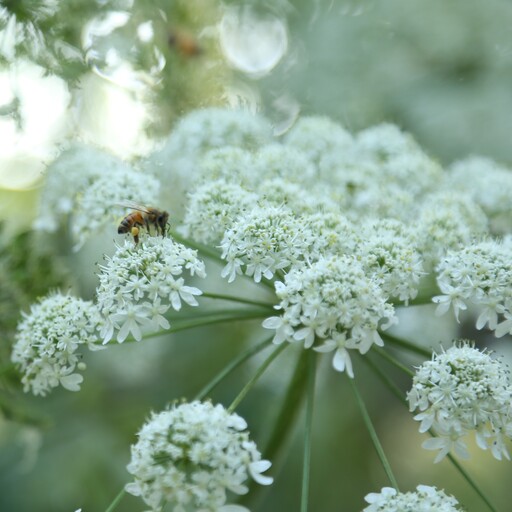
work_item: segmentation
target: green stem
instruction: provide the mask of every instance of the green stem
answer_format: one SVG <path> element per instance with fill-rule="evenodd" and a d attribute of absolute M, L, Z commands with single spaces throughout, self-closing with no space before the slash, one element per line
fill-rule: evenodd
<path fill-rule="evenodd" d="M 258 301 L 246 298 L 233 296 L 229 295 L 221 294 L 207 292 L 203 292 L 201 296 L 202 297 L 214 299 L 218 299 L 227 301 L 231 301 L 240 303 L 252 305 L 273 309 L 273 304 L 268 302 Z"/>
<path fill-rule="evenodd" d="M 233 401 L 227 410 L 229 414 L 232 413 L 240 403 L 246 395 L 259 379 L 261 376 L 274 360 L 290 343 L 285 342 L 276 347 L 276 348 L 258 369 L 254 375 L 244 387 Z"/>
<path fill-rule="evenodd" d="M 214 249 L 208 246 L 203 244 L 184 237 L 178 233 L 174 231 L 168 231 L 171 238 L 180 243 L 198 251 L 201 254 L 211 259 L 220 263 L 225 264 L 225 261 L 221 257 L 220 253 Z"/>
<path fill-rule="evenodd" d="M 383 341 L 395 346 L 403 348 L 409 351 L 428 358 L 431 358 L 432 354 L 431 350 L 411 342 L 383 332 L 380 332 L 380 335 Z"/>
<path fill-rule="evenodd" d="M 287 388 L 282 398 L 276 419 L 272 428 L 266 445 L 262 451 L 265 455 L 265 458 L 272 461 L 274 474 L 278 469 L 281 461 L 286 452 L 287 444 L 287 440 L 293 431 L 296 424 L 296 419 L 304 397 L 307 379 L 303 378 L 307 371 L 307 367 L 309 360 L 310 352 L 301 348 L 294 371 Z M 258 508 L 257 504 L 260 500 L 264 490 L 264 486 L 256 485 L 252 479 L 249 485 L 249 491 L 241 501 L 244 505 L 252 510 Z"/>
<path fill-rule="evenodd" d="M 381 370 L 379 366 L 374 363 L 370 358 L 366 356 L 362 356 L 361 358 L 363 362 L 367 365 L 388 388 L 401 402 L 405 402 L 406 400 L 405 396 L 402 390 Z"/>
<path fill-rule="evenodd" d="M 308 383 L 306 403 L 305 434 L 304 446 L 303 465 L 301 503 L 300 512 L 307 512 L 309 499 L 309 489 L 311 458 L 312 432 L 315 387 L 316 367 L 316 358 L 314 353 L 311 353 L 309 358 L 308 373 Z"/>
<path fill-rule="evenodd" d="M 392 486 L 398 491 L 399 491 L 398 485 L 393 473 L 390 465 L 387 459 L 377 434 L 362 398 L 355 384 L 354 379 L 349 379 L 350 383 L 366 427 L 368 431 L 383 467 Z"/>
<path fill-rule="evenodd" d="M 105 512 L 113 512 L 117 507 L 120 502 L 124 496 L 126 492 L 124 488 L 123 488 L 114 499 Z"/>
<path fill-rule="evenodd" d="M 241 309 L 229 309 L 218 311 L 213 311 L 199 316 L 182 318 L 178 320 L 170 319 L 173 323 L 169 329 L 165 329 L 144 335 L 142 339 L 148 339 L 160 336 L 165 334 L 172 333 L 192 328 L 233 321 L 250 320 L 260 318 L 266 318 L 268 315 L 268 310 L 243 308 Z M 135 342 L 136 340 L 132 337 L 128 337 L 123 343 Z M 108 343 L 111 344 L 117 344 L 114 338 Z"/>
<path fill-rule="evenodd" d="M 235 358 L 202 389 L 196 396 L 195 400 L 202 400 L 211 393 L 212 390 L 233 371 L 244 362 L 257 353 L 261 351 L 271 343 L 272 337 L 269 337 L 258 344 L 250 347 L 241 353 Z"/>
<path fill-rule="evenodd" d="M 462 467 L 458 461 L 450 454 L 447 454 L 448 458 L 466 481 L 480 497 L 485 503 L 492 512 L 497 512 L 497 509 L 493 506 L 489 500 L 483 492 L 469 475 Z M 433 434 L 429 430 L 429 433 Z"/>
<path fill-rule="evenodd" d="M 386 360 L 406 374 L 410 377 L 414 377 L 414 372 L 409 368 L 399 361 L 386 351 L 381 348 L 375 347 L 374 352 Z"/>

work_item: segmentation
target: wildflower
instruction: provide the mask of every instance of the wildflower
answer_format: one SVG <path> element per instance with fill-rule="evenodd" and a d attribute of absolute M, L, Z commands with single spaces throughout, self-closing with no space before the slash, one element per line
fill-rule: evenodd
<path fill-rule="evenodd" d="M 169 322 L 163 315 L 171 308 L 177 311 L 181 309 L 182 302 L 192 306 L 197 306 L 196 296 L 201 294 L 200 289 L 186 284 L 183 275 L 186 270 L 192 276 L 196 275 L 203 278 L 206 276 L 204 263 L 197 258 L 196 251 L 187 248 L 169 238 L 152 236 L 145 236 L 137 246 L 130 240 L 126 240 L 123 246 L 118 246 L 115 254 L 111 257 L 106 257 L 106 265 L 100 265 L 99 284 L 97 291 L 97 301 L 100 312 L 104 319 L 104 325 L 101 332 L 104 344 L 115 336 L 118 342 L 122 342 L 131 334 L 138 342 L 142 337 L 142 327 L 154 330 L 170 328 Z"/>
<path fill-rule="evenodd" d="M 446 188 L 460 191 L 469 194 L 472 198 L 482 209 L 490 220 L 493 230 L 499 233 L 508 232 L 511 220 L 509 202 L 512 195 L 512 174 L 510 169 L 484 157 L 474 156 L 455 162 L 451 165 L 445 177 Z"/>
<path fill-rule="evenodd" d="M 222 178 L 215 181 L 208 181 L 190 193 L 183 224 L 180 230 L 183 235 L 201 243 L 212 243 L 219 244 L 223 237 L 225 231 L 248 209 L 252 209 L 258 198 L 256 194 L 248 191 L 239 185 L 228 182 Z"/>
<path fill-rule="evenodd" d="M 404 512 L 413 511 L 462 512 L 462 508 L 456 499 L 452 496 L 445 493 L 444 490 L 439 490 L 435 487 L 423 485 L 418 485 L 416 491 L 403 493 L 393 488 L 383 487 L 380 493 L 371 493 L 366 496 L 365 500 L 369 505 L 362 512 Z"/>
<path fill-rule="evenodd" d="M 267 318 L 263 323 L 263 327 L 276 330 L 274 343 L 303 341 L 305 349 L 313 347 L 320 352 L 335 352 L 333 364 L 338 371 L 342 371 L 346 368 L 348 374 L 352 376 L 351 365 L 348 350 L 356 349 L 364 355 L 374 343 L 382 347 L 383 343 L 378 332 L 379 327 L 385 329 L 396 321 L 393 306 L 387 303 L 383 292 L 375 282 L 367 277 L 361 264 L 353 256 L 343 255 L 319 260 L 312 264 L 295 266 L 285 275 L 284 282 L 275 282 L 276 293 L 282 302 L 275 308 L 284 311 L 281 316 Z"/>
<path fill-rule="evenodd" d="M 437 276 L 437 282 L 442 294 L 431 299 L 438 304 L 436 314 L 445 314 L 452 306 L 457 320 L 459 310 L 465 310 L 470 302 L 477 305 L 480 310 L 480 314 L 476 322 L 477 329 L 482 329 L 486 324 L 500 336 L 509 331 L 502 324 L 498 327 L 499 314 L 509 314 L 512 295 L 512 266 L 510 262 L 510 242 L 506 240 L 499 242 L 490 239 L 471 244 L 459 250 L 449 252 L 436 268 Z"/>
<path fill-rule="evenodd" d="M 426 197 L 420 208 L 417 224 L 419 230 L 420 244 L 425 261 L 435 266 L 449 250 L 461 249 L 488 232 L 488 223 L 487 218 L 482 210 L 468 195 L 451 191 L 443 191 Z"/>
<path fill-rule="evenodd" d="M 126 491 L 140 497 L 155 511 L 159 511 L 166 505 L 171 505 L 172 510 L 224 511 L 233 510 L 234 505 L 226 505 L 228 491 L 238 495 L 247 493 L 248 489 L 245 483 L 250 475 L 258 484 L 267 485 L 272 484 L 272 478 L 262 475 L 271 465 L 269 461 L 263 460 L 254 442 L 249 439 L 246 421 L 236 414 L 230 413 L 221 405 L 214 405 L 208 402 L 194 401 L 173 406 L 159 413 L 153 413 L 138 434 L 138 442 L 131 447 L 131 460 L 126 469 L 134 476 L 134 482 L 127 484 Z M 248 511 L 243 507 L 237 506 L 236 511 Z"/>
<path fill-rule="evenodd" d="M 389 219 L 367 221 L 363 226 L 360 244 L 356 247 L 364 266 L 375 278 L 379 283 L 383 291 L 390 297 L 396 297 L 400 300 L 405 302 L 416 297 L 420 278 L 424 273 L 422 259 L 418 247 L 418 239 L 416 231 L 397 220 Z"/>
<path fill-rule="evenodd" d="M 438 462 L 453 450 L 464 459 L 469 457 L 464 439 L 474 431 L 478 446 L 483 449 L 490 448 L 494 457 L 499 460 L 503 457 L 510 459 L 504 440 L 512 438 L 512 388 L 509 383 L 507 371 L 498 360 L 492 359 L 488 353 L 482 352 L 464 341 L 439 354 L 433 354 L 432 360 L 424 363 L 417 369 L 411 389 L 407 395 L 411 412 L 420 410 L 414 419 L 421 422 L 419 429 L 422 433 L 432 428 L 437 436 L 422 443 L 424 448 L 439 451 L 434 462 Z"/>
<path fill-rule="evenodd" d="M 257 206 L 238 220 L 226 231 L 221 243 L 222 257 L 228 262 L 221 273 L 222 277 L 228 277 L 228 282 L 233 282 L 237 274 L 242 274 L 245 269 L 245 274 L 253 277 L 255 282 L 260 282 L 262 278 L 271 279 L 277 271 L 285 269 L 298 260 L 302 252 L 306 250 L 305 240 L 301 223 L 287 207 L 271 207 Z"/>
<path fill-rule="evenodd" d="M 102 347 L 98 343 L 98 331 L 101 321 L 98 311 L 94 304 L 71 296 L 55 293 L 42 299 L 36 304 L 32 305 L 30 313 L 23 315 L 23 319 L 18 325 L 11 357 L 12 361 L 19 366 L 22 375 L 22 382 L 25 392 L 30 390 L 36 395 L 46 395 L 51 389 L 60 385 L 71 391 L 78 391 L 83 378 L 77 371 L 84 369 L 84 364 L 80 362 L 81 356 L 79 349 L 84 345 L 91 350 L 97 350 Z"/>
<path fill-rule="evenodd" d="M 86 146 L 76 145 L 61 153 L 47 168 L 45 185 L 39 202 L 39 214 L 34 229 L 53 232 L 67 220 L 68 215 L 71 219 L 71 230 L 76 250 L 80 248 L 88 238 L 96 234 L 109 223 L 113 224 L 116 217 L 120 217 L 126 210 L 119 206 L 121 202 L 129 200 L 142 204 L 155 204 L 159 189 L 159 184 L 155 177 L 142 174 L 117 158 L 106 153 Z M 143 178 L 144 186 L 139 185 Z"/>
<path fill-rule="evenodd" d="M 341 152 L 350 150 L 354 143 L 351 134 L 338 124 L 326 117 L 315 116 L 313 117 L 304 117 L 298 120 L 285 137 L 285 143 L 290 146 L 297 148 L 307 155 L 312 162 L 318 163 L 321 157 L 327 153 L 336 152 Z"/>

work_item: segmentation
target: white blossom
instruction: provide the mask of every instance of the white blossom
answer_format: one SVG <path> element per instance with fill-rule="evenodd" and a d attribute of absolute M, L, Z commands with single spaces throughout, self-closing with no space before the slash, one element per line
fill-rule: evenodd
<path fill-rule="evenodd" d="M 221 273 L 222 277 L 227 277 L 229 282 L 233 282 L 237 275 L 244 273 L 248 276 L 252 276 L 255 282 L 260 282 L 262 278 L 271 279 L 277 271 L 285 269 L 298 260 L 306 248 L 306 244 L 303 227 L 299 219 L 286 207 L 257 206 L 238 219 L 225 233 L 220 245 L 222 256 L 227 262 Z"/>
<path fill-rule="evenodd" d="M 153 413 L 138 434 L 138 442 L 131 447 L 131 460 L 126 469 L 134 476 L 134 482 L 128 483 L 125 490 L 136 496 L 140 496 L 153 511 L 160 511 L 168 504 L 176 511 L 193 510 L 199 512 L 228 512 L 236 509 L 227 503 L 227 491 L 239 495 L 248 493 L 246 482 L 250 476 L 259 484 L 268 485 L 272 483 L 272 478 L 261 474 L 271 466 L 269 461 L 263 460 L 254 442 L 250 440 L 245 420 L 234 413 L 230 413 L 220 404 L 215 406 L 208 402 L 194 401 L 173 406 L 159 413 Z M 243 507 L 237 506 L 236 511 L 248 511 Z"/>
<path fill-rule="evenodd" d="M 456 499 L 452 496 L 445 493 L 444 490 L 439 490 L 435 487 L 423 485 L 418 485 L 415 492 L 398 492 L 395 488 L 383 487 L 380 493 L 371 493 L 366 496 L 365 501 L 369 504 L 362 512 L 462 512 L 462 508 Z"/>
<path fill-rule="evenodd" d="M 367 277 L 362 266 L 355 257 L 344 255 L 319 260 L 311 265 L 294 266 L 285 276 L 284 282 L 276 282 L 276 294 L 281 301 L 276 309 L 284 311 L 281 316 L 267 318 L 263 323 L 263 327 L 275 330 L 274 343 L 291 342 L 303 342 L 306 349 L 313 347 L 320 352 L 334 352 L 333 366 L 339 371 L 347 370 L 348 375 L 353 376 L 352 368 L 348 350 L 356 349 L 362 354 L 368 352 L 372 345 L 384 345 L 377 330 L 387 328 L 396 321 L 393 305 L 386 303 L 385 295 L 377 283 Z"/>
<path fill-rule="evenodd" d="M 75 244 L 74 249 L 78 250 L 86 241 L 108 225 L 114 228 L 116 221 L 126 213 L 126 209 L 118 205 L 123 202 L 130 201 L 149 206 L 154 205 L 158 198 L 159 190 L 159 183 L 153 176 L 137 171 L 116 157 L 90 147 L 78 145 L 65 151 L 47 167 L 45 184 L 40 198 L 39 213 L 34 227 L 39 230 L 54 232 L 70 218 L 72 238 Z"/>
<path fill-rule="evenodd" d="M 439 462 L 449 453 L 453 451 L 462 458 L 469 458 L 465 440 L 470 433 L 474 431 L 478 446 L 483 449 L 491 449 L 492 455 L 500 461 L 503 457 L 510 459 L 505 440 L 512 438 L 512 390 L 508 378 L 508 371 L 499 360 L 491 358 L 489 354 L 472 347 L 466 342 L 462 342 L 439 354 L 434 353 L 431 361 L 427 361 L 417 368 L 412 387 L 407 396 L 411 412 L 418 411 L 414 419 L 421 422 L 419 429 L 422 433 L 432 429 L 435 434 L 434 438 L 426 440 L 422 446 L 427 449 L 439 451 L 434 462 Z"/>
<path fill-rule="evenodd" d="M 499 336 L 506 334 L 510 329 L 506 321 L 498 325 L 500 318 L 504 313 L 506 320 L 511 313 L 512 299 L 512 264 L 510 260 L 511 241 L 507 239 L 499 242 L 490 239 L 471 244 L 456 251 L 450 251 L 436 268 L 437 282 L 442 295 L 435 296 L 432 300 L 438 304 L 436 313 L 440 315 L 445 313 L 452 307 L 457 321 L 460 310 L 466 310 L 469 304 L 474 304 L 481 310 L 476 322 L 477 329 L 481 329 L 486 325 Z"/>
<path fill-rule="evenodd" d="M 420 245 L 425 261 L 434 265 L 439 262 L 448 251 L 460 249 L 485 235 L 488 231 L 488 223 L 487 218 L 481 208 L 468 195 L 452 191 L 443 191 L 425 197 L 415 220 L 420 240 Z"/>
<path fill-rule="evenodd" d="M 206 182 L 189 194 L 189 200 L 182 225 L 179 230 L 183 235 L 201 243 L 218 245 L 222 239 L 226 230 L 247 210 L 251 210 L 256 205 L 258 198 L 257 194 L 248 191 L 241 186 L 222 179 Z"/>
<path fill-rule="evenodd" d="M 101 322 L 97 308 L 92 302 L 54 292 L 31 306 L 31 312 L 23 315 L 23 319 L 18 325 L 11 357 L 12 361 L 19 366 L 22 375 L 22 383 L 26 392 L 31 391 L 36 395 L 45 395 L 60 384 L 69 391 L 78 391 L 84 378 L 76 371 L 85 369 L 80 350 L 83 345 L 93 351 L 103 347 L 98 344 L 99 338 L 98 332 Z"/>
<path fill-rule="evenodd" d="M 389 296 L 405 302 L 416 297 L 420 279 L 426 273 L 423 268 L 423 263 L 419 247 L 417 232 L 400 221 L 391 219 L 383 219 L 364 222 L 361 236 L 361 241 L 357 249 L 364 266 L 379 283 L 383 291 Z"/>
<path fill-rule="evenodd" d="M 197 258 L 196 252 L 166 237 L 144 236 L 138 245 L 127 239 L 123 246 L 118 246 L 115 254 L 111 257 L 106 257 L 106 264 L 100 266 L 99 283 L 97 290 L 97 303 L 104 320 L 101 336 L 105 344 L 115 337 L 121 344 L 130 334 L 138 342 L 142 337 L 143 331 L 147 329 L 157 330 L 169 328 L 169 322 L 163 315 L 171 308 L 177 311 L 181 309 L 183 302 L 191 306 L 198 306 L 196 297 L 202 293 L 199 289 L 186 283 L 184 278 L 185 272 L 202 278 L 206 276 L 204 263 Z"/>

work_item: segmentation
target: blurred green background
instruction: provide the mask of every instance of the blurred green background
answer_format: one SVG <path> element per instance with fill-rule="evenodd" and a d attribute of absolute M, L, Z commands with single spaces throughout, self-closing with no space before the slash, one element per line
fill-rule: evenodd
<path fill-rule="evenodd" d="M 51 48 L 59 40 L 86 52 L 84 33 L 87 22 L 112 12 L 131 12 L 125 27 L 93 42 L 96 52 L 86 60 L 59 59 L 20 45 L 14 57 L 2 56 L 0 84 L 12 84 L 12 71 L 28 59 L 62 78 L 67 87 L 62 121 L 39 152 L 30 153 L 49 132 L 40 124 L 29 133 L 28 117 L 38 118 L 37 103 L 22 102 L 45 77 L 39 74 L 23 97 L 21 87 L 1 98 L 0 132 L 15 138 L 0 141 L 0 213 L 3 226 L 0 241 L 0 354 L 3 366 L 8 362 L 13 330 L 23 309 L 49 289 L 70 287 L 88 299 L 95 285 L 94 262 L 89 260 L 90 277 L 84 276 L 82 259 L 68 251 L 57 252 L 53 243 L 30 232 L 44 167 L 67 140 L 83 139 L 134 161 L 150 152 L 181 115 L 193 109 L 213 105 L 241 106 L 261 112 L 273 121 L 277 135 L 285 132 L 300 115 L 328 115 L 353 132 L 380 122 L 393 122 L 411 133 L 429 153 L 445 164 L 472 154 L 482 154 L 508 165 L 512 158 L 512 2 L 493 0 L 405 0 L 346 1 L 338 0 L 193 2 L 74 0 L 39 24 Z M 151 410 L 157 411 L 176 398 L 191 398 L 244 347 L 266 337 L 256 321 L 204 328 L 89 354 L 82 392 L 73 394 L 59 388 L 45 398 L 23 395 L 11 372 L 2 372 L 0 435 L 0 510 L 20 512 L 68 512 L 80 508 L 85 512 L 103 511 L 128 480 L 129 446 Z M 313 439 L 310 511 L 358 511 L 364 507 L 363 496 L 388 484 L 358 412 L 346 376 L 332 371 L 327 356 L 320 361 Z M 405 406 L 390 394 L 364 364 L 356 364 L 357 381 L 403 491 L 420 484 L 435 485 L 454 495 L 471 512 L 483 511 L 485 506 L 446 460 L 434 467 L 432 454 L 420 448 L 422 437 Z M 283 406 L 285 390 L 301 348 L 292 346 L 279 358 L 239 408 L 264 456 L 273 424 Z M 253 511 L 299 510 L 303 433 L 303 410 L 289 417 L 290 435 L 271 471 L 276 483 L 251 495 Z M 424 305 L 402 315 L 400 333 L 420 343 L 437 347 L 462 334 L 492 347 L 511 360 L 510 339 L 494 343 L 471 330 L 469 321 L 461 326 L 434 316 L 432 308 Z M 509 510 L 512 467 L 479 450 L 472 450 L 472 459 L 464 465 L 500 510 Z M 136 25 L 153 20 L 154 46 L 138 43 L 137 52 L 125 54 L 136 77 L 124 82 L 100 56 L 114 44 L 121 54 L 131 44 Z M 257 357 L 226 380 L 212 395 L 212 399 L 228 405 L 257 367 Z M 0 8 L 27 23 L 45 1 L 0 2 Z M 370 357 L 406 391 L 410 383 L 370 353 Z M 117 509 L 128 512 L 144 510 L 142 501 L 127 495 Z"/>

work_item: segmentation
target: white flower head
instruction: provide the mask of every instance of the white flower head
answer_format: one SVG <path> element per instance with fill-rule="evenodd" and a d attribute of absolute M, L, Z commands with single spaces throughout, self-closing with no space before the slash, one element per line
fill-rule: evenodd
<path fill-rule="evenodd" d="M 374 344 L 382 346 L 383 342 L 378 332 L 378 328 L 385 329 L 396 321 L 393 305 L 386 302 L 385 295 L 376 282 L 367 277 L 361 264 L 354 257 L 343 255 L 320 260 L 310 265 L 301 265 L 293 267 L 286 275 L 283 283 L 276 282 L 276 294 L 281 301 L 277 308 L 284 312 L 281 316 L 268 318 L 263 323 L 263 327 L 276 330 L 274 343 L 291 342 L 303 342 L 305 348 L 313 347 L 320 352 L 328 352 L 335 351 L 333 366 L 339 371 L 347 370 L 350 376 L 352 373 L 348 350 L 356 349 L 364 355 Z"/>
<path fill-rule="evenodd" d="M 485 235 L 488 231 L 488 219 L 482 210 L 471 197 L 466 194 L 449 191 L 443 191 L 438 193 L 427 196 L 421 205 L 417 222 L 422 250 L 425 260 L 435 265 L 449 250 L 456 250 L 468 245 L 476 239 Z"/>
<path fill-rule="evenodd" d="M 272 279 L 276 271 L 285 269 L 298 260 L 306 249 L 306 242 L 303 225 L 297 217 L 286 207 L 262 206 L 254 208 L 241 217 L 226 231 L 221 243 L 222 257 L 228 262 L 222 271 L 222 277 L 228 277 L 229 282 L 235 281 L 236 275 L 244 273 L 253 277 L 255 282 L 260 282 L 262 278 Z"/>
<path fill-rule="evenodd" d="M 509 202 L 512 195 L 512 173 L 510 169 L 484 157 L 478 156 L 472 156 L 456 162 L 449 168 L 446 177 L 446 187 L 468 193 L 484 211 L 491 221 L 492 228 L 499 232 L 510 232 L 511 216 Z"/>
<path fill-rule="evenodd" d="M 250 440 L 245 420 L 236 414 L 230 413 L 221 405 L 214 405 L 208 402 L 194 401 L 173 406 L 159 413 L 153 413 L 138 434 L 138 442 L 131 447 L 131 460 L 126 469 L 134 476 L 134 481 L 126 486 L 126 490 L 133 495 L 140 496 L 153 511 L 159 511 L 168 503 L 172 510 L 221 511 L 228 512 L 234 506 L 226 504 L 228 492 L 240 495 L 248 491 L 246 483 L 250 476 L 259 484 L 266 485 L 272 483 L 272 478 L 260 474 L 270 467 L 270 462 L 262 459 L 254 442 Z"/>
<path fill-rule="evenodd" d="M 300 118 L 287 134 L 285 138 L 285 144 L 298 149 L 308 156 L 312 162 L 318 163 L 325 154 L 350 150 L 354 143 L 352 135 L 339 125 L 327 117 L 315 116 Z"/>
<path fill-rule="evenodd" d="M 380 493 L 371 493 L 366 496 L 365 500 L 369 505 L 362 512 L 434 512 L 462 512 L 463 508 L 454 497 L 445 493 L 444 490 L 439 490 L 435 487 L 423 485 L 418 485 L 415 492 L 398 492 L 394 488 L 384 487 Z"/>
<path fill-rule="evenodd" d="M 375 277 L 383 290 L 389 297 L 393 297 L 405 302 L 416 297 L 420 279 L 424 272 L 422 259 L 418 247 L 419 243 L 416 230 L 397 220 L 388 219 L 366 221 L 363 225 L 361 236 L 361 242 L 357 247 L 357 253 L 369 273 Z"/>
<path fill-rule="evenodd" d="M 478 446 L 483 449 L 491 449 L 493 456 L 499 460 L 503 457 L 510 459 L 505 442 L 512 434 L 512 388 L 509 383 L 507 370 L 500 361 L 462 341 L 444 352 L 438 354 L 434 353 L 431 361 L 427 361 L 417 368 L 412 387 L 407 396 L 411 412 L 418 411 L 414 419 L 421 422 L 419 430 L 425 432 L 432 428 L 437 436 L 422 443 L 425 449 L 439 450 L 435 462 L 438 462 L 453 450 L 464 459 L 469 457 L 464 440 L 471 432 L 475 433 Z"/>
<path fill-rule="evenodd" d="M 36 395 L 45 395 L 59 384 L 71 391 L 78 391 L 83 378 L 76 370 L 82 369 L 80 349 L 84 345 L 94 351 L 102 347 L 96 343 L 99 339 L 100 315 L 94 303 L 70 296 L 57 293 L 47 296 L 32 306 L 29 314 L 23 314 L 23 319 L 18 325 L 11 357 L 12 361 L 19 366 L 22 375 L 22 383 L 26 392 L 31 391 Z"/>
<path fill-rule="evenodd" d="M 256 205 L 258 198 L 257 194 L 248 191 L 241 186 L 222 179 L 208 181 L 189 194 L 189 200 L 180 232 L 185 236 L 201 243 L 218 245 L 222 239 L 226 230 L 247 210 L 251 209 Z"/>
<path fill-rule="evenodd" d="M 127 164 L 112 155 L 87 146 L 77 145 L 65 151 L 53 162 L 47 168 L 45 184 L 40 198 L 39 213 L 34 228 L 43 231 L 55 231 L 70 218 L 72 238 L 75 243 L 75 249 L 79 249 L 87 239 L 108 225 L 113 226 L 116 219 L 127 211 L 117 204 L 130 200 L 141 204 L 152 205 L 157 201 L 159 190 L 159 183 L 153 176 L 136 171 Z"/>
<path fill-rule="evenodd" d="M 171 308 L 177 311 L 181 309 L 183 301 L 192 306 L 198 305 L 195 297 L 202 293 L 198 288 L 187 285 L 184 278 L 185 272 L 202 278 L 206 276 L 204 263 L 198 259 L 195 251 L 175 242 L 169 238 L 157 236 L 144 236 L 137 246 L 130 240 L 126 240 L 123 246 L 118 246 L 115 254 L 111 258 L 106 256 L 106 264 L 100 266 L 99 283 L 97 290 L 97 304 L 105 323 L 100 334 L 105 344 L 115 336 L 118 342 L 122 342 L 131 334 L 138 342 L 142 337 L 142 328 L 146 327 L 153 330 L 169 328 L 169 323 L 164 314 Z"/>
<path fill-rule="evenodd" d="M 476 323 L 477 329 L 481 329 L 487 324 L 491 330 L 495 330 L 498 337 L 506 333 L 510 330 L 506 321 L 498 325 L 499 315 L 503 314 L 507 317 L 511 313 L 512 299 L 512 263 L 510 259 L 511 244 L 506 240 L 498 242 L 493 240 L 486 240 L 479 242 L 475 242 L 456 251 L 449 251 L 436 268 L 437 276 L 437 282 L 442 294 L 433 298 L 433 302 L 438 304 L 437 315 L 445 314 L 452 306 L 457 319 L 460 310 L 466 310 L 469 303 L 476 304 L 481 311 Z"/>

